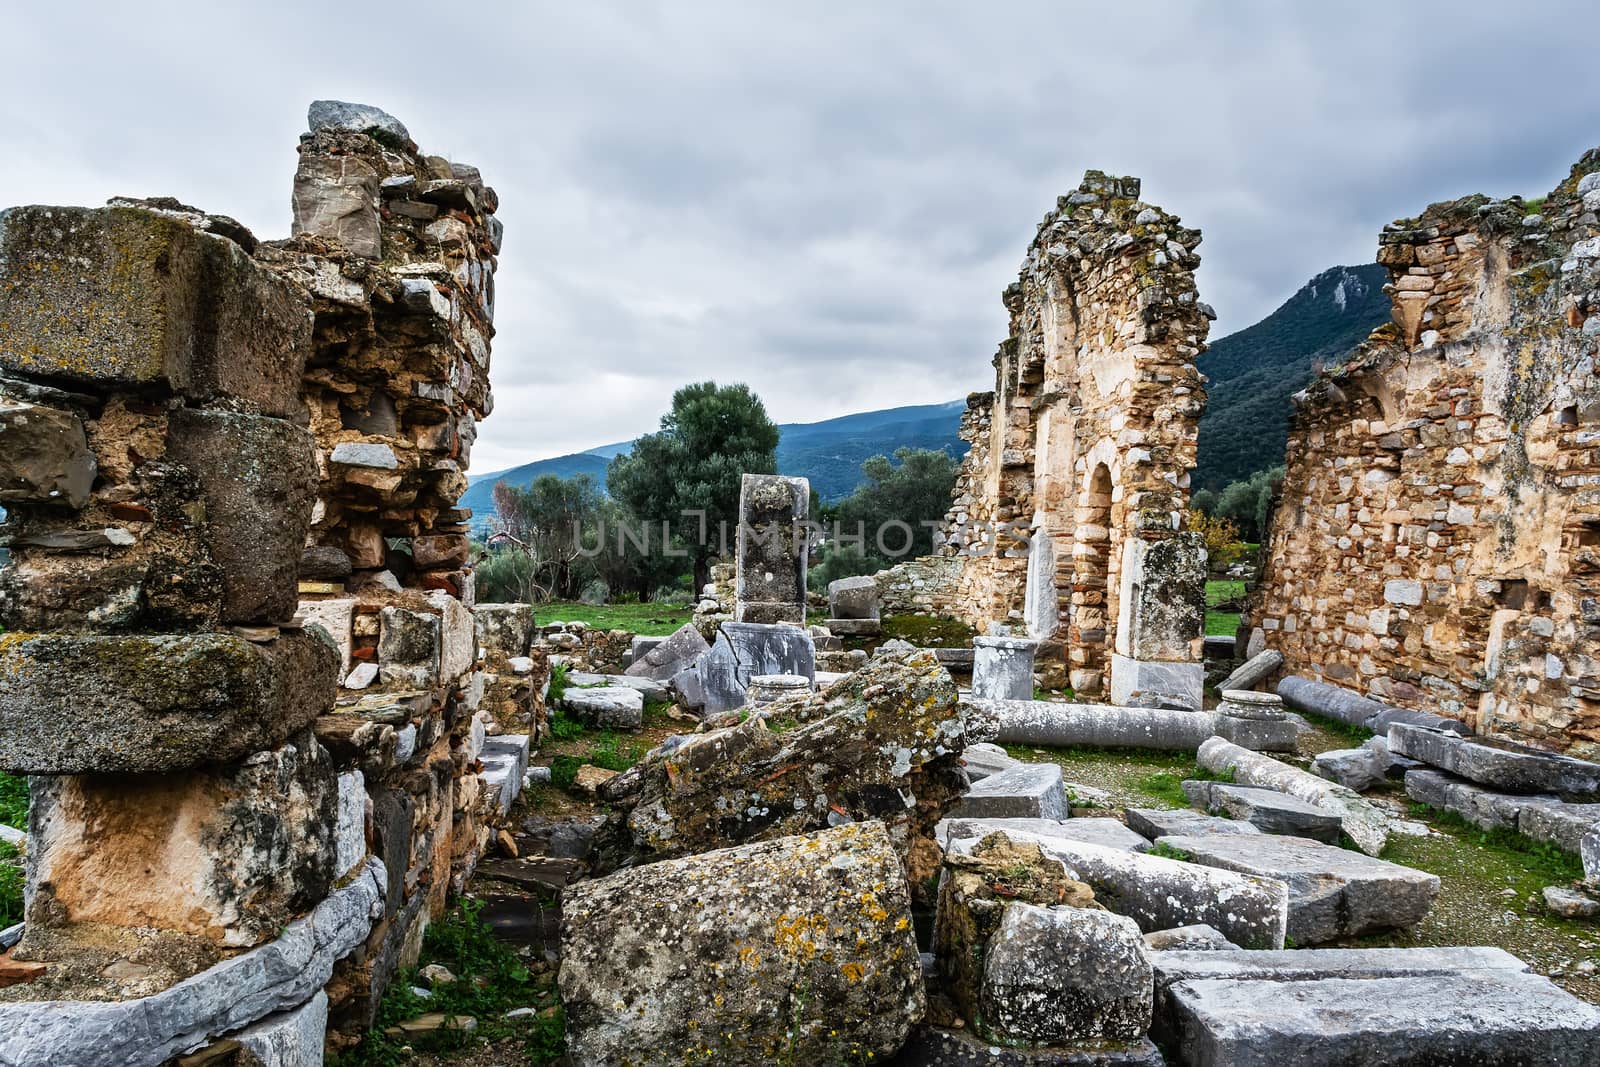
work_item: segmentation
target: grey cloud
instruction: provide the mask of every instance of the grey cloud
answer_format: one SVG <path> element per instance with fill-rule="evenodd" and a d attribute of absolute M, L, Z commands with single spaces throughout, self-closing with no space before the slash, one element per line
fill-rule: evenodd
<path fill-rule="evenodd" d="M 239 217 L 265 237 L 286 232 L 288 185 L 306 102 L 323 95 L 368 101 L 398 114 L 427 149 L 477 164 L 500 193 L 508 241 L 501 265 L 494 367 L 498 403 L 473 457 L 479 471 L 650 431 L 678 384 L 706 378 L 749 381 L 781 421 L 807 421 L 871 407 L 952 399 L 989 384 L 990 358 L 1006 327 L 1000 299 L 1042 214 L 1091 167 L 1141 175 L 1146 196 L 1204 230 L 1201 293 L 1221 313 L 1213 338 L 1256 321 L 1330 264 L 1370 261 L 1383 223 L 1466 192 L 1541 194 L 1600 136 L 1600 76 L 1583 33 L 1590 7 L 1576 2 L 1289 5 L 1262 0 L 1135 9 L 1050 2 L 778 6 L 707 0 L 697 3 L 539 3 L 490 7 L 456 20 L 436 5 L 396 2 L 374 9 L 294 2 L 253 9 L 176 2 L 131 15 L 125 5 L 34 5 L 8 21 L 8 60 L 0 81 L 0 186 L 7 202 L 99 202 L 114 194 L 171 195 Z"/>

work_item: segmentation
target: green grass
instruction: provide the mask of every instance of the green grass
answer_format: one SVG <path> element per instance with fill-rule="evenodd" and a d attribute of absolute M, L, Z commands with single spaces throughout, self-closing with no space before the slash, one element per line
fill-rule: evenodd
<path fill-rule="evenodd" d="M 0 929 L 14 925 L 23 920 L 23 874 L 16 849 L 0 841 Z"/>
<path fill-rule="evenodd" d="M 1502 828 L 1486 830 L 1476 826 L 1455 813 L 1438 809 L 1419 803 L 1409 803 L 1412 816 L 1430 820 L 1437 828 L 1478 846 L 1482 850 L 1511 862 L 1545 884 L 1563 884 L 1583 879 L 1584 873 L 1580 858 L 1564 851 L 1552 843 L 1534 840 L 1514 831 Z M 1391 842 L 1399 842 L 1405 839 L 1391 837 Z"/>
<path fill-rule="evenodd" d="M 592 627 L 608 630 L 619 629 L 646 636 L 668 636 L 693 619 L 693 608 L 651 603 L 591 605 L 578 602 L 551 602 L 535 606 L 535 617 L 539 623 L 580 621 Z"/>
<path fill-rule="evenodd" d="M 887 616 L 883 620 L 883 640 L 898 638 L 923 648 L 957 648 L 969 646 L 977 631 L 965 624 L 952 620 L 916 615 Z"/>
<path fill-rule="evenodd" d="M 565 663 L 557 663 L 552 665 L 548 689 L 546 693 L 546 702 L 548 707 L 558 706 L 565 694 L 569 669 Z"/>
<path fill-rule="evenodd" d="M 397 1067 L 413 1059 L 411 1049 L 429 1052 L 461 1049 L 515 1038 L 522 1047 L 522 1063 L 542 1067 L 556 1063 L 565 1053 L 560 1002 L 550 974 L 535 976 L 507 946 L 495 939 L 490 928 L 479 917 L 481 903 L 469 900 L 427 929 L 420 965 L 438 963 L 449 969 L 458 980 L 437 986 L 430 997 L 418 997 L 411 989 L 420 984 L 416 969 L 395 976 L 380 1005 L 375 1026 L 359 1046 L 333 1059 L 334 1067 Z M 384 1029 L 431 1011 L 478 1022 L 473 1031 L 449 1030 L 403 1038 L 386 1036 Z M 520 1007 L 540 1007 L 541 1014 L 510 1020 L 504 1018 L 505 1012 Z"/>
<path fill-rule="evenodd" d="M 26 829 L 29 804 L 29 792 L 27 782 L 25 778 L 0 772 L 0 823 L 19 829 Z"/>
<path fill-rule="evenodd" d="M 1182 776 L 1175 773 L 1163 771 L 1148 775 L 1138 782 L 1138 788 L 1150 795 L 1159 798 L 1174 807 L 1180 808 L 1189 806 L 1188 797 L 1181 788 Z"/>
<path fill-rule="evenodd" d="M 1242 580 L 1208 580 L 1206 584 L 1206 598 L 1207 608 L 1204 633 L 1208 636 L 1233 636 L 1237 631 L 1240 620 L 1240 612 L 1218 610 L 1219 605 L 1235 602 L 1242 599 L 1246 593 L 1246 583 Z"/>

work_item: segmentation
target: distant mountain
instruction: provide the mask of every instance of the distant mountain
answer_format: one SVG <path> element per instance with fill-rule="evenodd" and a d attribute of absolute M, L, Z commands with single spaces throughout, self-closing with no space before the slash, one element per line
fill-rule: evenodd
<path fill-rule="evenodd" d="M 777 455 L 779 472 L 794 476 L 805 476 L 824 502 L 833 502 L 851 494 L 861 479 L 861 464 L 873 455 L 892 453 L 902 447 L 945 450 L 958 459 L 965 455 L 968 445 L 957 436 L 964 399 L 941 404 L 903 407 L 854 414 L 810 424 L 781 424 Z M 472 509 L 477 520 L 493 512 L 493 484 L 505 480 L 523 487 L 544 473 L 565 477 L 588 472 L 603 486 L 609 459 L 632 448 L 629 440 L 472 477 L 459 506 Z"/>
<path fill-rule="evenodd" d="M 1389 280 L 1386 269 L 1376 264 L 1334 267 L 1316 276 L 1269 316 L 1254 325 L 1214 342 L 1198 363 L 1209 379 L 1207 410 L 1200 424 L 1198 469 L 1192 479 L 1193 489 L 1217 489 L 1283 462 L 1291 395 L 1309 383 L 1317 363 L 1334 363 L 1390 317 L 1390 300 L 1381 288 Z"/>

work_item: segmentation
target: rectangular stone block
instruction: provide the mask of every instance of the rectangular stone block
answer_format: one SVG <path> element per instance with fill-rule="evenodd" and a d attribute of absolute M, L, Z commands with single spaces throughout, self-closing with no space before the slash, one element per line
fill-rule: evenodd
<path fill-rule="evenodd" d="M 1166 991 L 1167 1023 L 1187 1063 L 1236 1067 L 1284 1067 L 1296 1064 L 1321 1067 L 1365 1067 L 1372 1064 L 1468 1064 L 1496 1067 L 1535 1063 L 1545 1067 L 1580 1067 L 1600 1061 L 1600 1010 L 1565 992 L 1546 978 L 1505 969 L 1410 978 L 1326 979 L 1286 982 L 1266 980 L 1193 980 L 1176 983 Z"/>
<path fill-rule="evenodd" d="M 170 930 L 234 946 L 249 946 L 276 935 L 284 924 L 323 901 L 337 876 L 340 787 L 328 755 L 307 730 L 288 743 L 231 766 L 153 775 L 70 775 L 33 778 L 29 834 L 29 900 L 25 949 L 49 959 L 60 942 L 55 931 L 69 924 L 91 923 Z"/>
<path fill-rule="evenodd" d="M 1463 738 L 1456 735 L 1397 722 L 1387 728 L 1390 752 L 1412 758 L 1493 789 L 1511 793 L 1552 793 L 1585 796 L 1600 795 L 1600 764 L 1505 742 Z"/>
<path fill-rule="evenodd" d="M 199 402 L 226 399 L 244 401 L 260 413 L 282 417 L 299 409 L 301 378 L 312 341 L 310 300 L 297 287 L 260 266 L 233 240 L 198 230 L 177 217 L 138 207 L 85 208 L 30 206 L 0 212 L 0 370 L 114 388 L 158 388 Z"/>
<path fill-rule="evenodd" d="M 1144 661 L 1113 653 L 1111 657 L 1111 704 L 1135 707 L 1177 707 L 1199 711 L 1204 705 L 1204 668 L 1202 662 L 1177 662 Z"/>
<path fill-rule="evenodd" d="M 4 383 L 0 383 L 0 503 L 9 506 L 20 503 L 47 504 L 79 510 L 87 503 L 97 470 L 96 460 L 88 446 L 82 419 L 72 412 L 5 397 Z"/>
<path fill-rule="evenodd" d="M 1271 834 L 1237 836 L 1213 835 L 1163 838 L 1157 841 L 1186 854 L 1192 862 L 1287 883 L 1289 889 L 1288 936 L 1298 945 L 1317 944 L 1376 931 L 1413 925 L 1425 917 L 1438 893 L 1439 877 L 1312 840 Z"/>
<path fill-rule="evenodd" d="M 339 652 L 319 635 L 287 631 L 274 641 L 256 643 L 228 634 L 121 636 L 6 634 L 0 641 L 0 769 L 22 774 L 152 773 L 234 761 L 280 744 L 332 706 L 339 669 Z"/>
<path fill-rule="evenodd" d="M 1210 813 L 1249 823 L 1266 833 L 1303 837 L 1329 844 L 1337 844 L 1341 831 L 1340 814 L 1270 789 L 1202 780 L 1188 780 L 1181 785 L 1191 801 Z"/>
<path fill-rule="evenodd" d="M 951 814 L 951 818 L 970 819 L 1000 818 L 1065 819 L 1069 814 L 1065 798 L 1061 767 L 1053 763 L 1040 764 L 1020 764 L 986 777 L 974 785 Z"/>

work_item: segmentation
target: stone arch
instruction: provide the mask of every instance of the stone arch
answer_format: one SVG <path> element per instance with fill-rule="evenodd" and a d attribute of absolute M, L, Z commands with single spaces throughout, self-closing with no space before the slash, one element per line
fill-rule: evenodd
<path fill-rule="evenodd" d="M 1111 600 L 1113 559 L 1112 512 L 1115 484 L 1109 463 L 1097 461 L 1079 493 L 1074 515 L 1073 568 L 1069 637 L 1070 684 L 1079 693 L 1096 694 L 1103 692 L 1113 619 Z"/>

